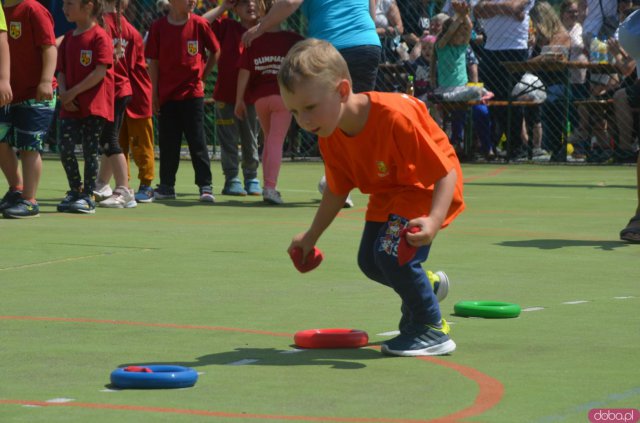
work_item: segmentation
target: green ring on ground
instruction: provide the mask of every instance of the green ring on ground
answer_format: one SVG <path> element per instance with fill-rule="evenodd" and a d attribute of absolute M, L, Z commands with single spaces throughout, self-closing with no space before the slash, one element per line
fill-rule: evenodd
<path fill-rule="evenodd" d="M 460 301 L 454 305 L 454 313 L 459 316 L 466 317 L 500 318 L 514 318 L 519 316 L 522 308 L 517 304 L 505 302 L 493 301 Z"/>

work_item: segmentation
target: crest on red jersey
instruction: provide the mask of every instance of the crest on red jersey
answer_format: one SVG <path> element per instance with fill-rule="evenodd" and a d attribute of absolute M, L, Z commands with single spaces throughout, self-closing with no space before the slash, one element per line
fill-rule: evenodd
<path fill-rule="evenodd" d="M 22 29 L 21 22 L 10 22 L 9 29 L 9 35 L 14 39 L 19 39 L 22 34 Z"/>
<path fill-rule="evenodd" d="M 81 50 L 80 59 L 80 63 L 84 66 L 89 66 L 92 62 L 92 51 L 90 50 Z"/>
<path fill-rule="evenodd" d="M 187 49 L 188 53 L 192 56 L 196 56 L 194 55 L 198 54 L 198 41 L 196 40 L 192 41 L 187 41 Z"/>

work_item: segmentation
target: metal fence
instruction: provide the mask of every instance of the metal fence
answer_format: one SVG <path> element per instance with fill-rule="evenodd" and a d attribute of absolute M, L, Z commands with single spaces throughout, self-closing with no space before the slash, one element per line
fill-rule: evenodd
<path fill-rule="evenodd" d="M 593 27 L 593 10 L 584 10 L 585 0 L 523 1 L 525 9 L 513 12 L 519 19 L 495 17 L 480 3 L 472 3 L 469 13 L 472 31 L 458 43 L 469 44 L 464 53 L 467 85 L 452 86 L 447 70 L 451 51 L 434 47 L 434 42 L 448 32 L 454 21 L 454 8 L 446 0 L 378 0 L 377 25 L 383 49 L 376 90 L 411 92 L 425 101 L 436 119 L 447 132 L 462 159 L 468 161 L 500 160 L 608 163 L 615 162 L 634 162 L 637 154 L 637 110 L 631 107 L 627 98 L 640 95 L 636 81 L 635 63 L 619 46 L 615 33 L 592 37 L 586 33 Z M 153 0 L 130 1 L 126 16 L 144 35 L 152 21 L 164 13 Z M 285 154 L 294 157 L 318 155 L 315 140 L 295 126 L 294 122 L 287 138 Z M 601 0 L 603 15 L 615 14 L 614 27 L 635 8 L 632 1 Z M 297 13 L 287 20 L 285 26 L 305 35 L 305 20 Z M 215 121 L 212 110 L 208 110 L 205 128 L 209 140 L 215 146 Z M 562 27 L 567 29 L 571 41 L 558 48 L 554 43 Z M 218 4 L 216 0 L 199 0 L 196 13 L 201 14 Z M 206 82 L 206 95 L 210 97 L 215 81 L 215 72 Z M 573 24 L 586 18 L 583 34 Z M 431 71 L 439 60 L 441 73 Z M 605 18 L 603 28 L 613 19 Z"/>

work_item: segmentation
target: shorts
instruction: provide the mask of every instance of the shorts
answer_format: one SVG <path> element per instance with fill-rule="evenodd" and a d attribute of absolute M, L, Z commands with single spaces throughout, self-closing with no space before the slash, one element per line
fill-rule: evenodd
<path fill-rule="evenodd" d="M 38 102 L 34 99 L 30 99 L 19 103 L 11 104 L 0 109 L 0 142 L 6 142 L 11 146 L 22 151 L 35 151 L 42 152 L 44 141 L 46 140 L 51 123 L 54 116 L 56 99 L 48 100 Z"/>

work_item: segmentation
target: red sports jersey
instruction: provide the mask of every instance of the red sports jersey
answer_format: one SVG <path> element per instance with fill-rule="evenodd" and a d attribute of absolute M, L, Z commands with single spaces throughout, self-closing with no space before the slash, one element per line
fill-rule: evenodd
<path fill-rule="evenodd" d="M 366 215 L 366 221 L 386 222 L 390 214 L 398 215 L 410 220 L 417 217 L 429 215 L 432 203 L 434 184 L 454 168 L 457 173 L 457 183 L 452 202 L 442 227 L 446 226 L 464 209 L 462 172 L 457 156 L 446 135 L 429 114 L 424 103 L 406 94 L 367 92 L 371 105 L 364 129 L 355 136 L 348 136 L 338 128 L 328 137 L 319 139 L 320 149 L 324 160 L 328 186 L 335 194 L 346 194 L 352 189 L 358 187 L 362 193 L 370 194 Z"/>
<path fill-rule="evenodd" d="M 116 12 L 112 13 L 105 13 L 103 17 L 105 25 L 112 38 L 114 51 L 114 84 L 115 82 L 114 94 L 116 99 L 132 95 L 132 90 L 129 78 L 129 69 L 130 65 L 125 53 L 127 47 L 132 41 L 133 36 L 130 30 L 130 25 L 127 25 L 128 22 L 124 16 L 120 16 L 121 22 L 119 30 L 116 23 Z M 120 52 L 116 52 L 116 48 L 119 38 L 122 48 Z"/>
<path fill-rule="evenodd" d="M 128 22 L 127 23 L 133 35 L 133 39 L 126 47 L 125 54 L 130 65 L 129 74 L 129 78 L 133 94 L 132 98 L 127 107 L 127 115 L 133 119 L 147 118 L 152 116 L 152 85 L 147 68 L 147 64 L 144 55 L 144 42 L 142 37 L 138 31 Z"/>
<path fill-rule="evenodd" d="M 35 0 L 26 0 L 21 3 L 11 7 L 4 7 L 9 36 L 8 38 L 10 50 L 10 82 L 13 93 L 13 104 L 36 98 L 37 88 L 40 82 L 43 64 L 42 57 L 42 47 L 55 45 L 55 39 L 53 18 L 47 9 Z M 57 86 L 55 78 L 53 78 L 53 89 Z"/>
<path fill-rule="evenodd" d="M 253 41 L 250 48 L 244 50 L 241 55 L 239 67 L 250 71 L 250 82 L 247 88 L 247 93 L 246 97 L 248 103 L 254 103 L 257 99 L 271 95 L 279 95 L 280 93 L 277 76 L 281 63 L 291 47 L 300 40 L 304 40 L 302 36 L 294 32 L 286 31 L 278 31 L 265 33 Z"/>
<path fill-rule="evenodd" d="M 218 52 L 220 48 L 219 44 L 208 23 L 205 19 L 191 13 L 186 23 L 182 25 L 172 25 L 165 16 L 153 22 L 150 29 L 145 51 L 147 59 L 158 60 L 158 91 L 159 101 L 161 105 L 168 101 L 204 97 L 204 89 L 202 79 L 204 69 L 207 59 L 205 48 L 212 54 Z"/>
<path fill-rule="evenodd" d="M 241 41 L 241 35 L 247 30 L 240 23 L 232 19 L 226 18 L 216 20 L 212 24 L 212 29 L 220 44 L 220 56 L 217 63 L 218 73 L 213 95 L 214 100 L 229 103 L 235 103 L 238 69 L 238 61 L 242 52 L 244 47 Z"/>
<path fill-rule="evenodd" d="M 78 35 L 74 35 L 72 30 L 66 33 L 58 52 L 58 72 L 64 74 L 65 82 L 68 90 L 83 80 L 99 65 L 104 65 L 108 67 L 105 78 L 94 86 L 78 95 L 76 99 L 80 110 L 76 112 L 70 112 L 61 107 L 60 112 L 60 118 L 82 118 L 90 116 L 100 116 L 110 121 L 114 120 L 114 91 L 113 52 L 112 39 L 103 28 L 95 24 L 92 28 Z"/>

